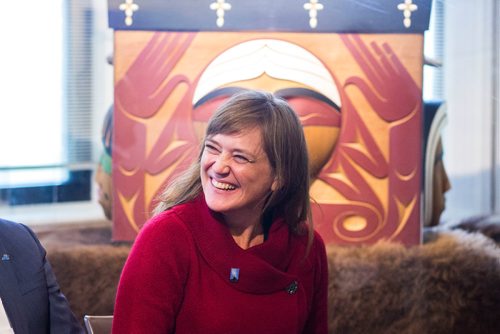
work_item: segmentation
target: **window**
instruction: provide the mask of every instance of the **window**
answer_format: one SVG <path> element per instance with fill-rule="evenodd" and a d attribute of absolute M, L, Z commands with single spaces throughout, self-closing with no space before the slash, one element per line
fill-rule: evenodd
<path fill-rule="evenodd" d="M 424 53 L 426 66 L 424 66 L 424 73 L 423 96 L 424 101 L 435 100 L 443 100 L 443 73 L 442 68 L 444 45 L 444 5 L 442 1 L 434 1 L 431 12 L 429 28 L 424 35 Z"/>
<path fill-rule="evenodd" d="M 497 0 L 469 1 L 433 0 L 433 10 L 436 14 L 442 11 L 441 27 L 443 31 L 441 43 L 442 53 L 442 96 L 445 102 L 448 120 L 443 132 L 444 161 L 451 184 L 451 189 L 446 195 L 446 209 L 443 215 L 443 221 L 454 223 L 468 217 L 499 212 L 498 199 L 498 177 L 500 169 L 499 158 L 498 134 L 500 129 L 497 118 L 499 114 L 498 97 L 498 68 L 499 50 L 498 46 L 499 6 Z"/>
<path fill-rule="evenodd" d="M 3 32 L 2 41 L 5 51 L 0 56 L 0 88 L 2 92 L 2 121 L 0 125 L 0 139 L 2 146 L 0 157 L 0 201 L 5 205 L 12 205 L 91 200 L 91 177 L 94 166 L 92 149 L 93 67 L 93 11 L 91 1 L 57 0 L 46 2 L 28 0 L 3 3 L 3 11 L 12 15 L 3 15 L 0 26 Z"/>

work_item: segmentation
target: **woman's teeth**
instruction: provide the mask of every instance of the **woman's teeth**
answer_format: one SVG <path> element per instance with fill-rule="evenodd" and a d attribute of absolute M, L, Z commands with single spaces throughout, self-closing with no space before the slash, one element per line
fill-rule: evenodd
<path fill-rule="evenodd" d="M 219 189 L 224 190 L 234 190 L 236 187 L 232 185 L 225 183 L 219 182 L 213 179 L 212 178 L 212 182 L 213 186 Z"/>

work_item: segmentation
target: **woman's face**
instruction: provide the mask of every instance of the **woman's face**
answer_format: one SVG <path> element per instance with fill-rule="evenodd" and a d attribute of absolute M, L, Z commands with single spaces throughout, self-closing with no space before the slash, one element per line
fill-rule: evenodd
<path fill-rule="evenodd" d="M 270 162 L 263 148 L 261 128 L 255 127 L 232 135 L 218 134 L 211 136 L 206 139 L 201 159 L 201 178 L 203 190 L 208 207 L 212 210 L 221 213 L 227 217 L 250 217 L 261 213 L 267 196 L 272 191 L 276 189 L 277 185 Z"/>

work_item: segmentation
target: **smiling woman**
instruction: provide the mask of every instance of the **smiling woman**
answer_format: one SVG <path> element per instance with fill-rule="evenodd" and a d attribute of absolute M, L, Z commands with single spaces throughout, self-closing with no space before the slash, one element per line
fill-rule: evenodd
<path fill-rule="evenodd" d="M 198 159 L 187 172 L 171 183 L 161 197 L 154 217 L 145 224 L 139 233 L 122 273 L 118 289 L 114 313 L 113 333 L 230 333 L 327 333 L 327 271 L 325 246 L 321 238 L 313 231 L 309 215 L 309 170 L 305 137 L 298 117 L 285 100 L 263 91 L 243 90 L 222 104 L 209 121 Z"/>
<path fill-rule="evenodd" d="M 257 126 L 248 130 L 243 130 L 239 133 L 230 135 L 218 134 L 207 138 L 201 160 L 201 176 L 203 191 L 208 207 L 214 211 L 222 213 L 229 228 L 240 236 L 244 229 L 260 226 L 259 222 L 260 217 L 251 213 L 262 212 L 267 198 L 273 191 L 277 190 L 278 182 L 274 176 L 267 156 L 263 150 L 262 139 L 262 131 Z M 252 243 L 251 237 L 247 245 L 240 244 L 240 247 L 248 248 Z"/>

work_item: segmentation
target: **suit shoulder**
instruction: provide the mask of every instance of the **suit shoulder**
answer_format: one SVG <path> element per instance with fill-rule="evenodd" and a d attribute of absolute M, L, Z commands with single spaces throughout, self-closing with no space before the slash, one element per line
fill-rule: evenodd
<path fill-rule="evenodd" d="M 27 226 L 23 224 L 3 219 L 0 219 L 0 234 L 6 238 L 10 239 L 14 238 L 18 239 L 19 238 L 36 239 L 34 232 Z"/>

